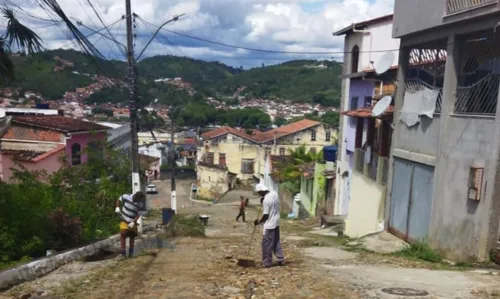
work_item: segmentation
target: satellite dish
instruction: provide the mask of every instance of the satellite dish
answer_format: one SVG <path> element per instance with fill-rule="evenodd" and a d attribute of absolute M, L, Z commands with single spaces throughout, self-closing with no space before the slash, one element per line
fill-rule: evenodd
<path fill-rule="evenodd" d="M 390 96 L 386 96 L 384 97 L 376 103 L 372 110 L 372 115 L 373 117 L 377 117 L 383 114 L 387 109 L 391 103 L 392 101 L 392 97 Z"/>
<path fill-rule="evenodd" d="M 387 51 L 389 52 L 384 53 L 376 63 L 374 63 L 374 67 L 375 71 L 378 75 L 385 73 L 391 66 L 395 58 L 395 54 L 391 51 Z"/>

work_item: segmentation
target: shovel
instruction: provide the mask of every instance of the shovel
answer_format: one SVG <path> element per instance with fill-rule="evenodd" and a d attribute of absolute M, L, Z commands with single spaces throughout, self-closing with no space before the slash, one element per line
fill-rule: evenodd
<path fill-rule="evenodd" d="M 256 264 L 254 260 L 252 260 L 248 259 L 250 253 L 252 242 L 253 244 L 254 235 L 256 231 L 257 225 L 254 225 L 253 233 L 252 234 L 249 245 L 246 257 L 246 259 L 239 259 L 237 263 L 238 266 L 245 267 L 256 267 Z M 262 208 L 262 203 L 259 208 L 259 210 L 257 218 L 258 220 L 260 217 L 260 216 Z"/>

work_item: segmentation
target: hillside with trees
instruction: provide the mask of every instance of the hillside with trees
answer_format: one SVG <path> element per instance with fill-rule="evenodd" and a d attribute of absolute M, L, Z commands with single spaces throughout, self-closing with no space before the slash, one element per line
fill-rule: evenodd
<path fill-rule="evenodd" d="M 156 97 L 160 100 L 172 96 L 174 89 L 166 84 L 155 84 L 154 79 L 181 77 L 183 81 L 191 83 L 196 92 L 203 96 L 209 96 L 221 99 L 229 99 L 240 88 L 240 96 L 273 99 L 277 100 L 286 99 L 301 102 L 316 103 L 325 106 L 339 106 L 341 63 L 329 61 L 300 60 L 287 62 L 279 65 L 266 66 L 245 70 L 228 66 L 218 62 L 210 62 L 168 55 L 149 57 L 138 62 L 138 83 L 143 102 L 152 102 Z M 88 75 L 102 75 L 107 77 L 125 80 L 126 70 L 126 62 L 116 60 L 106 60 L 89 56 L 75 50 L 51 50 L 27 56 L 14 56 L 13 60 L 15 67 L 15 80 L 8 83 L 5 87 L 14 87 L 39 93 L 50 100 L 60 99 L 65 91 L 73 91 L 79 87 L 83 87 L 91 83 L 91 79 Z M 117 90 L 103 91 L 88 100 L 93 103 L 106 102 L 115 103 L 125 101 L 123 92 Z M 72 67 L 67 67 L 55 72 L 54 68 L 60 66 L 60 61 L 53 59 L 56 57 L 72 63 Z M 186 102 L 183 94 L 178 101 L 182 103 Z"/>

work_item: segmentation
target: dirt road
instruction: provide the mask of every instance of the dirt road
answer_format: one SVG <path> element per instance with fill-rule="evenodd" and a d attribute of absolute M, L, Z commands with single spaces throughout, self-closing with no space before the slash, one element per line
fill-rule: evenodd
<path fill-rule="evenodd" d="M 311 227 L 306 223 L 282 221 L 283 246 L 287 263 L 286 267 L 258 268 L 241 268 L 236 265 L 236 259 L 244 257 L 253 227 L 250 223 L 235 222 L 234 218 L 238 212 L 239 192 L 226 196 L 224 203 L 215 205 L 189 202 L 185 196 L 179 196 L 178 206 L 184 206 L 180 213 L 209 214 L 210 218 L 204 238 L 181 238 L 170 241 L 175 245 L 159 251 L 157 255 L 143 255 L 120 262 L 114 259 L 88 263 L 81 262 L 69 264 L 43 278 L 20 286 L 1 294 L 0 298 L 15 298 L 30 291 L 43 291 L 51 298 L 326 298 L 384 298 L 388 299 L 407 298 L 490 298 L 495 298 L 499 278 L 495 275 L 466 271 L 437 271 L 426 269 L 433 267 L 425 263 L 411 262 L 393 257 L 351 252 L 341 249 L 339 239 L 310 234 Z M 260 241 L 261 231 L 258 230 L 250 255 L 260 265 Z M 159 206 L 168 206 L 169 196 L 150 197 Z M 248 220 L 256 219 L 256 209 L 248 209 Z M 160 193 L 170 184 L 159 182 Z M 409 294 L 417 295 L 420 290 L 422 296 L 402 296 L 405 291 Z M 190 186 L 189 182 L 181 182 L 178 186 Z"/>

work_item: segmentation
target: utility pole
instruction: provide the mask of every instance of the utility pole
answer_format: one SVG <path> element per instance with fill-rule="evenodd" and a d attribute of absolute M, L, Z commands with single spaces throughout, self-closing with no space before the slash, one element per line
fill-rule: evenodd
<path fill-rule="evenodd" d="M 132 190 L 134 194 L 139 191 L 141 191 L 141 184 L 139 170 L 138 136 L 137 106 L 136 83 L 135 61 L 134 56 L 133 27 L 132 23 L 131 0 L 125 0 L 126 6 L 126 17 L 127 39 L 127 51 L 128 69 L 129 91 L 129 103 L 131 132 L 132 164 Z M 142 233 L 143 225 L 142 226 L 142 215 L 139 219 L 139 232 Z"/>
<path fill-rule="evenodd" d="M 170 112 L 171 138 L 171 156 L 170 154 L 171 160 L 171 208 L 173 211 L 175 215 L 176 212 L 176 186 L 175 179 L 176 161 L 175 157 L 176 155 L 174 143 L 174 128 L 173 111 Z"/>

